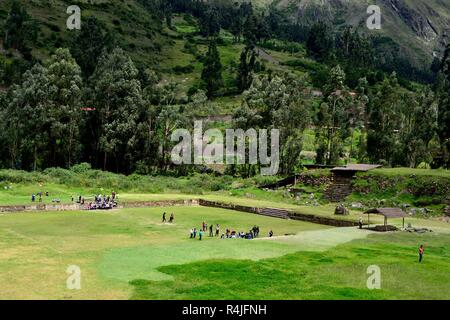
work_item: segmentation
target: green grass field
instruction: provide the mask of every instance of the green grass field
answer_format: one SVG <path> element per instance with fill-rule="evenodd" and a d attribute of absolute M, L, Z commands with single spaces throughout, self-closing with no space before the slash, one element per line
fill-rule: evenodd
<path fill-rule="evenodd" d="M 183 207 L 124 209 L 109 211 L 84 211 L 0 214 L 0 299 L 277 299 L 449 299 L 448 286 L 450 282 L 450 233 L 442 232 L 418 235 L 401 232 L 382 235 L 354 228 L 336 228 L 298 221 L 286 220 L 227 210 L 193 206 Z M 203 222 L 220 224 L 222 231 L 226 228 L 245 231 L 255 225 L 260 225 L 262 238 L 254 240 L 209 238 L 206 234 L 202 241 L 189 239 L 189 229 Z M 380 266 L 382 274 L 382 290 L 368 290 L 366 286 L 366 268 L 374 264 Z M 68 265 L 78 265 L 81 270 L 81 290 L 68 290 L 66 286 Z M 427 249 L 423 264 L 417 264 L 416 250 L 422 242 Z M 162 211 L 175 213 L 175 224 L 161 223 Z M 271 228 L 276 236 L 270 239 L 264 237 Z"/>

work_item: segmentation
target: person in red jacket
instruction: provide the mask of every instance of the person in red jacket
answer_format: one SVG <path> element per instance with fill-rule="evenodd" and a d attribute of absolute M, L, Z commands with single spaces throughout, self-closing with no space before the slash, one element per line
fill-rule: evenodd
<path fill-rule="evenodd" d="M 419 262 L 422 262 L 424 252 L 424 248 L 423 245 L 420 245 L 419 252 Z"/>

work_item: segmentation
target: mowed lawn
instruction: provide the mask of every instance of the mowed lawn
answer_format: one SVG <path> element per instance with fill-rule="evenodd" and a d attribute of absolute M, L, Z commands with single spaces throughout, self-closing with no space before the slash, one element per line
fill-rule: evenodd
<path fill-rule="evenodd" d="M 0 299 L 275 299 L 449 299 L 450 269 L 450 234 L 437 232 L 419 235 L 400 232 L 381 235 L 354 228 L 334 228 L 299 221 L 285 220 L 226 210 L 194 206 L 188 207 L 146 208 L 103 211 L 0 214 Z M 254 240 L 210 238 L 206 234 L 202 241 L 189 239 L 189 229 L 195 226 L 200 227 L 202 221 L 220 225 L 222 231 L 227 227 L 245 232 L 255 224 L 259 226 L 263 238 L 271 228 L 275 234 L 275 238 Z M 375 264 L 381 268 L 381 290 L 370 290 L 366 288 L 367 267 Z M 66 286 L 67 275 L 66 270 L 69 265 L 78 265 L 81 270 L 81 290 L 68 290 Z M 426 246 L 426 254 L 423 264 L 417 263 L 417 247 L 422 243 Z M 161 223 L 162 211 L 175 214 L 175 223 Z"/>
<path fill-rule="evenodd" d="M 258 259 L 279 256 L 296 250 L 295 246 L 289 244 L 232 239 L 224 240 L 205 236 L 202 241 L 189 239 L 189 229 L 195 226 L 200 227 L 202 222 L 219 223 L 223 232 L 227 226 L 232 229 L 246 231 L 256 224 L 261 228 L 261 235 L 265 235 L 272 228 L 276 235 L 293 234 L 308 230 L 330 229 L 324 226 L 297 221 L 289 221 L 233 211 L 201 207 L 168 207 L 158 208 L 124 209 L 108 211 L 85 211 L 0 214 L 0 298 L 72 299 L 97 298 L 126 299 L 130 297 L 133 287 L 128 282 L 137 278 L 151 280 L 168 279 L 172 277 L 157 270 L 161 266 L 214 259 Z M 82 290 L 66 290 L 66 270 L 69 265 L 76 265 L 81 268 L 82 278 Z M 163 224 L 161 218 L 163 211 L 175 213 L 175 222 Z"/>

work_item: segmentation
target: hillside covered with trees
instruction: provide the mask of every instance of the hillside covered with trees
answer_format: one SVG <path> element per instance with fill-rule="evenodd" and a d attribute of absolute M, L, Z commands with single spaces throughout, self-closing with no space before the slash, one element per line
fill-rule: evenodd
<path fill-rule="evenodd" d="M 194 171 L 212 170 L 203 166 L 172 165 L 170 152 L 175 143 L 169 138 L 176 128 L 192 129 L 195 119 L 216 118 L 204 123 L 204 128 L 280 129 L 280 173 L 284 175 L 299 171 L 305 163 L 333 165 L 353 162 L 378 163 L 389 166 L 448 168 L 450 163 L 450 45 L 425 67 L 416 68 L 401 60 L 380 61 L 379 56 L 396 49 L 395 40 L 384 36 L 382 48 L 378 38 L 349 24 L 338 25 L 324 18 L 299 25 L 281 6 L 260 2 L 221 0 L 212 1 L 174 0 L 77 1 L 82 13 L 82 30 L 67 30 L 66 1 L 12 1 L 0 2 L 0 167 L 28 170 L 41 170 L 51 167 L 68 168 L 85 161 L 95 168 L 128 174 L 132 173 L 185 175 Z M 259 164 L 227 165 L 220 170 L 231 175 L 247 177 L 259 172 Z"/>

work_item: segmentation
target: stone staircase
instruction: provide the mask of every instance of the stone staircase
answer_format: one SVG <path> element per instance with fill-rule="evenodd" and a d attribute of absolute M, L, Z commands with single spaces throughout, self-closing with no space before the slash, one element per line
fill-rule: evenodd
<path fill-rule="evenodd" d="M 267 216 L 285 219 L 289 219 L 289 211 L 280 209 L 272 208 L 263 208 L 259 210 L 258 214 Z"/>
<path fill-rule="evenodd" d="M 339 202 L 344 200 L 347 196 L 351 194 L 352 190 L 352 177 L 348 177 L 334 176 L 332 182 L 325 191 L 324 194 L 324 198 L 332 202 Z"/>

